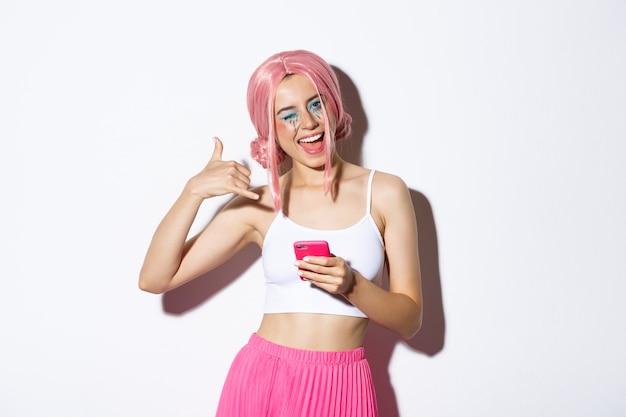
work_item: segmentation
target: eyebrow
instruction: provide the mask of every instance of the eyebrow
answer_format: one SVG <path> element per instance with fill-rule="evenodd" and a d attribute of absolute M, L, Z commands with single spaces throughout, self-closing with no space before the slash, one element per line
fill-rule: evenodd
<path fill-rule="evenodd" d="M 277 115 L 284 111 L 295 109 L 295 106 L 286 106 L 276 111 L 276 115 Z M 316 93 L 316 94 L 312 96 L 308 99 L 305 101 L 308 103 L 313 100 L 320 97 L 320 95 Z"/>

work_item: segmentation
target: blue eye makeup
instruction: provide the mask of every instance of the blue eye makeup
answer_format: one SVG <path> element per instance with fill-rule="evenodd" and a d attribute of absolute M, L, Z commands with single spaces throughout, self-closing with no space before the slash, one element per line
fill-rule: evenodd
<path fill-rule="evenodd" d="M 320 99 L 319 98 L 314 100 L 308 105 L 308 110 L 317 117 L 318 120 L 321 120 L 322 116 L 322 104 Z"/>
<path fill-rule="evenodd" d="M 293 128 L 294 132 L 297 130 L 298 124 L 300 120 L 300 113 L 296 111 L 291 111 L 280 115 L 278 119 L 282 121 L 285 128 L 286 128 L 288 124 Z M 318 97 L 311 99 L 307 106 L 307 111 L 314 116 L 317 120 L 322 120 L 323 115 L 322 106 L 322 100 Z M 284 110 L 286 111 L 289 109 L 285 108 Z"/>
<path fill-rule="evenodd" d="M 289 113 L 279 117 L 283 122 L 285 129 L 288 123 L 292 126 L 292 127 L 295 132 L 296 128 L 296 127 L 299 120 L 299 113 L 295 112 L 291 112 Z"/>

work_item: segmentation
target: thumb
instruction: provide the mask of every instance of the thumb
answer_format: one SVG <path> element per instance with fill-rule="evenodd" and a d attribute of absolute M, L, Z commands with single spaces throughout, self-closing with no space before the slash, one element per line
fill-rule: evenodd
<path fill-rule="evenodd" d="M 218 137 L 214 137 L 213 139 L 215 144 L 213 152 L 210 160 L 213 161 L 220 160 L 222 159 L 223 145 L 221 141 Z"/>

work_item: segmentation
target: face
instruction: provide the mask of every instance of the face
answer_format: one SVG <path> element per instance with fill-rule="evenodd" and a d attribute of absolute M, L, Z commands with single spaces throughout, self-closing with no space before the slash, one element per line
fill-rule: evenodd
<path fill-rule="evenodd" d="M 324 121 L 322 109 L 322 98 L 318 96 L 314 86 L 308 79 L 299 75 L 291 75 L 282 80 L 276 92 L 275 105 L 275 125 L 278 142 L 282 149 L 296 161 L 307 164 L 316 164 L 323 160 L 325 153 L 324 141 L 326 140 L 324 132 Z"/>

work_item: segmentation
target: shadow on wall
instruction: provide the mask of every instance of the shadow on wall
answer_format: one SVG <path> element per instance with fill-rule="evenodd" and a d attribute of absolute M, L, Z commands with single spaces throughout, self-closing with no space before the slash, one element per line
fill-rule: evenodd
<path fill-rule="evenodd" d="M 415 211 L 419 234 L 418 238 L 423 300 L 423 321 L 421 329 L 415 337 L 408 341 L 404 341 L 396 334 L 374 323 L 370 323 L 364 344 L 366 348 L 376 389 L 380 415 L 388 417 L 400 417 L 397 400 L 389 372 L 389 366 L 396 345 L 402 343 L 414 350 L 430 356 L 434 356 L 443 350 L 445 335 L 445 322 L 438 262 L 438 248 L 435 225 L 430 204 L 423 194 L 410 189 Z M 419 401 L 419 392 L 409 400 Z M 420 375 L 414 375 L 415 379 Z"/>
<path fill-rule="evenodd" d="M 410 190 L 419 231 L 419 254 L 421 267 L 424 314 L 423 324 L 419 333 L 412 340 L 404 341 L 393 333 L 371 322 L 364 342 L 376 387 L 380 415 L 387 417 L 400 417 L 397 401 L 389 373 L 389 365 L 396 345 L 402 343 L 414 350 L 433 357 L 444 348 L 445 325 L 439 269 L 437 235 L 431 206 L 426 197 L 418 191 Z M 260 249 L 253 245 L 249 245 L 229 260 L 209 273 L 163 295 L 162 302 L 164 311 L 169 314 L 183 314 L 203 303 L 243 274 L 260 256 Z M 356 87 L 348 76 L 338 68 L 334 67 L 340 82 L 346 109 L 353 116 L 353 129 L 351 138 L 337 143 L 338 150 L 344 159 L 355 164 L 362 165 L 362 145 L 367 129 L 367 119 Z"/>
<path fill-rule="evenodd" d="M 431 205 L 426 197 L 418 191 L 410 190 L 419 232 L 418 238 L 424 310 L 422 327 L 417 335 L 409 341 L 404 341 L 394 333 L 371 322 L 364 342 L 375 383 L 380 416 L 389 417 L 400 417 L 397 401 L 389 373 L 389 366 L 396 344 L 403 343 L 414 350 L 430 356 L 435 355 L 443 350 L 445 334 L 445 324 L 439 267 L 437 234 Z M 358 90 L 350 78 L 339 68 L 333 67 L 339 79 L 346 109 L 353 117 L 353 130 L 350 139 L 337 142 L 337 147 L 343 158 L 355 164 L 362 165 L 362 147 L 368 124 Z M 418 394 L 414 398 L 419 399 Z"/>

